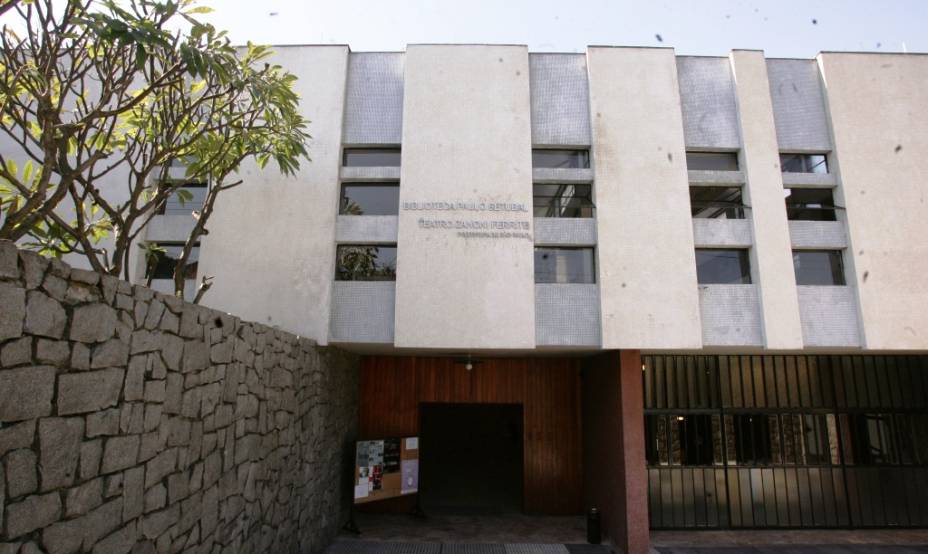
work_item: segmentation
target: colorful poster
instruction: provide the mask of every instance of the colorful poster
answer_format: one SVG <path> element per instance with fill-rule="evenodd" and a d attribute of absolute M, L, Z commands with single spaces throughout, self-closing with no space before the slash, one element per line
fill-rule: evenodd
<path fill-rule="evenodd" d="M 413 437 L 363 441 L 356 442 L 354 494 L 355 503 L 363 503 L 417 493 L 418 487 L 418 439 Z"/>

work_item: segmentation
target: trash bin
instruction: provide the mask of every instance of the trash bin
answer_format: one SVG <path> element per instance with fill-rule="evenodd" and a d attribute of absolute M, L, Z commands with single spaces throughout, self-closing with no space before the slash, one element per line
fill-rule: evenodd
<path fill-rule="evenodd" d="M 601 527 L 600 514 L 597 508 L 594 507 L 589 510 L 587 518 L 587 540 L 589 544 L 601 544 Z"/>

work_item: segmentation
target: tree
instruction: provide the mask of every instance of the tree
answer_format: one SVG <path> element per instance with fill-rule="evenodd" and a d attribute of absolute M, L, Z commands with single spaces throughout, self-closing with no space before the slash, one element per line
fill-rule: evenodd
<path fill-rule="evenodd" d="M 267 60 L 273 53 L 265 46 L 233 47 L 225 34 L 195 17 L 210 10 L 194 5 L 194 0 L 131 0 L 128 5 L 110 0 L 72 0 L 56 13 L 52 0 L 22 0 L 12 7 L 24 30 L 21 37 L 4 24 L 0 55 L 0 129 L 21 149 L 23 164 L 0 152 L 0 237 L 19 241 L 48 255 L 81 254 L 94 270 L 128 278 L 130 250 L 145 227 L 173 194 L 183 199 L 183 180 L 171 179 L 171 162 L 180 161 L 185 168 L 185 179 L 210 182 L 203 207 L 190 215 L 197 219 L 174 268 L 174 294 L 184 297 L 184 271 L 193 247 L 208 230 L 206 225 L 222 192 L 243 184 L 236 174 L 244 160 L 254 159 L 261 168 L 272 160 L 284 175 L 293 174 L 306 154 L 307 122 L 299 113 L 293 75 Z M 125 197 L 120 200 L 104 182 L 125 174 Z M 209 277 L 205 275 L 195 301 L 209 288 Z M 180 22 L 186 23 L 187 31 L 169 31 Z M 158 255 L 149 245 L 147 256 Z"/>

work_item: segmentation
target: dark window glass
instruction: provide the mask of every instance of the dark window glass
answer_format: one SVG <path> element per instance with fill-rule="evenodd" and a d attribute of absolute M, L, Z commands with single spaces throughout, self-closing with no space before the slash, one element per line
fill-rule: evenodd
<path fill-rule="evenodd" d="M 149 264 L 146 270 L 146 278 L 157 279 L 169 279 L 173 280 L 173 275 L 177 262 L 178 257 L 182 254 L 183 244 L 171 243 L 157 243 L 158 246 L 164 249 L 164 253 L 158 254 L 154 264 Z M 199 247 L 198 243 L 191 249 L 191 253 L 184 271 L 186 280 L 195 279 L 198 265 Z"/>
<path fill-rule="evenodd" d="M 590 168 L 590 158 L 588 150 L 565 150 L 543 149 L 534 149 L 532 153 L 533 168 Z"/>
<path fill-rule="evenodd" d="M 647 465 L 652 466 L 661 465 L 660 454 L 663 447 L 662 440 L 667 440 L 662 431 L 663 425 L 661 420 L 666 416 L 650 414 L 645 416 L 645 433 L 646 459 Z"/>
<path fill-rule="evenodd" d="M 844 420 L 847 422 L 847 431 L 850 447 L 845 446 L 845 463 L 860 465 L 869 465 L 892 464 L 897 463 L 896 448 L 891 416 L 884 414 L 848 414 Z"/>
<path fill-rule="evenodd" d="M 357 167 L 399 167 L 401 164 L 401 150 L 398 148 L 346 148 L 343 153 L 343 165 Z"/>
<path fill-rule="evenodd" d="M 783 173 L 815 173 L 824 174 L 828 173 L 826 155 L 822 154 L 780 154 L 780 164 Z"/>
<path fill-rule="evenodd" d="M 563 248 L 535 247 L 535 283 L 571 283 L 588 284 L 595 283 L 594 253 L 592 248 Z"/>
<path fill-rule="evenodd" d="M 343 245 L 337 247 L 337 259 L 336 280 L 351 281 L 394 281 L 396 276 L 396 264 L 397 250 L 396 246 L 363 245 Z"/>
<path fill-rule="evenodd" d="M 673 416 L 671 424 L 677 426 L 679 438 L 680 458 L 682 465 L 699 466 L 714 464 L 714 455 L 713 434 L 710 415 L 702 414 L 690 414 L 686 415 Z"/>
<path fill-rule="evenodd" d="M 748 251 L 744 249 L 696 249 L 697 278 L 699 284 L 751 284 L 751 279 Z"/>
<path fill-rule="evenodd" d="M 353 183 L 342 185 L 342 193 L 339 213 L 343 215 L 397 215 L 399 203 L 399 187 L 397 183 Z"/>
<path fill-rule="evenodd" d="M 165 215 L 190 215 L 192 211 L 199 210 L 203 207 L 208 189 L 206 183 L 195 182 L 197 183 L 187 183 L 178 188 L 168 197 L 163 205 L 162 205 L 157 213 Z"/>
<path fill-rule="evenodd" d="M 738 414 L 733 416 L 734 422 L 736 463 L 740 465 L 767 465 L 772 462 L 771 447 L 770 421 L 767 415 L 758 413 Z"/>
<path fill-rule="evenodd" d="M 845 281 L 841 250 L 793 250 L 793 261 L 797 285 L 846 285 Z"/>
<path fill-rule="evenodd" d="M 535 184 L 534 189 L 534 217 L 543 217 L 589 218 L 593 217 L 592 186 L 587 184 L 582 185 L 564 184 Z"/>
<path fill-rule="evenodd" d="M 713 187 L 691 186 L 690 191 L 692 218 L 744 219 L 744 208 L 741 187 Z"/>
<path fill-rule="evenodd" d="M 832 189 L 813 189 L 793 188 L 789 189 L 790 193 L 786 198 L 787 215 L 789 220 L 830 221 L 836 221 L 835 208 Z"/>
<path fill-rule="evenodd" d="M 737 171 L 739 169 L 738 158 L 738 154 L 733 152 L 686 152 L 687 170 Z"/>

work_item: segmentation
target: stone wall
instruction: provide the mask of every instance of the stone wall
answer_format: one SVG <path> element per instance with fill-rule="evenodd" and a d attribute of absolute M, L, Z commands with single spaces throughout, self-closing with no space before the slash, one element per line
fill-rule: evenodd
<path fill-rule="evenodd" d="M 357 358 L 293 335 L 190 304 L 107 276 L 73 268 L 0 241 L 0 554 L 23 552 L 318 552 L 330 541 L 346 517 L 351 499 L 345 484 L 357 422 Z"/>

